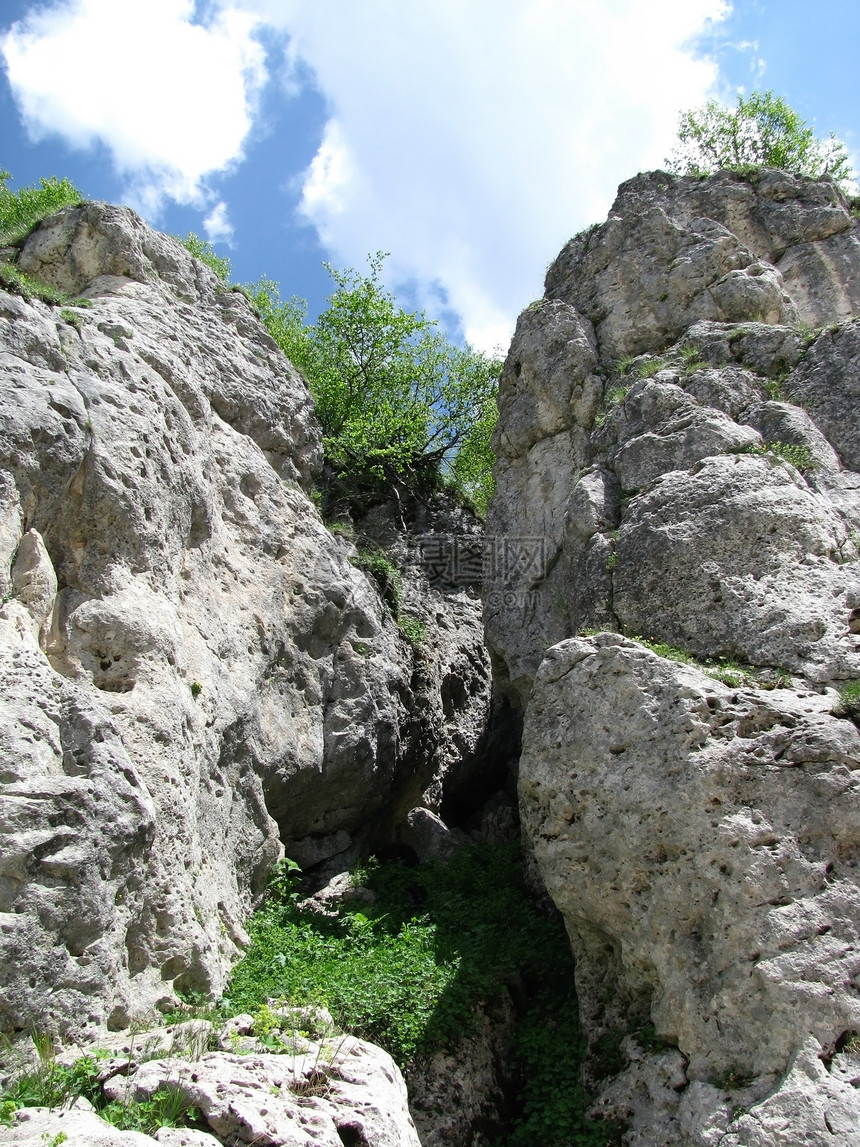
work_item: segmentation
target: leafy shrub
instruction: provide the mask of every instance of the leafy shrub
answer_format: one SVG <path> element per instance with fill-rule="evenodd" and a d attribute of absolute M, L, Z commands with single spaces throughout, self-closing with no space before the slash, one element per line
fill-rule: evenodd
<path fill-rule="evenodd" d="M 852 176 L 847 147 L 832 134 L 825 140 L 816 138 L 814 131 L 786 102 L 771 91 L 751 93 L 749 97 L 739 95 L 737 107 L 733 110 L 716 100 L 711 100 L 703 107 L 682 113 L 679 122 L 678 135 L 679 145 L 666 161 L 669 170 L 682 174 L 703 175 L 722 169 L 733 170 L 745 177 L 754 177 L 763 166 L 780 168 L 812 177 L 828 176 L 843 189 L 850 183 Z"/>
<path fill-rule="evenodd" d="M 179 240 L 189 253 L 210 268 L 224 284 L 228 282 L 231 270 L 231 262 L 229 258 L 218 256 L 209 242 L 202 239 L 193 232 L 188 232 L 186 236 Z"/>

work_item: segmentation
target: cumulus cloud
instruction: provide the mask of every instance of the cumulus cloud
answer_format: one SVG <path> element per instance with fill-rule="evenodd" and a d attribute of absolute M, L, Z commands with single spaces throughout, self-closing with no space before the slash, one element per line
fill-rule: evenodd
<path fill-rule="evenodd" d="M 203 221 L 204 228 L 207 239 L 210 243 L 223 242 L 230 244 L 234 233 L 234 229 L 229 219 L 227 204 L 222 200 L 215 204 Z"/>
<path fill-rule="evenodd" d="M 428 302 L 440 289 L 463 319 L 469 340 L 484 347 L 508 341 L 513 316 L 529 298 L 541 293 L 544 267 L 570 234 L 605 215 L 618 181 L 660 163 L 672 147 L 679 111 L 703 102 L 716 78 L 716 65 L 696 57 L 688 42 L 709 20 L 718 21 L 729 12 L 724 0 L 469 0 L 412 0 L 408 5 L 374 0 L 234 0 L 257 17 L 289 31 L 291 59 L 310 66 L 333 111 L 318 153 L 306 174 L 301 208 L 338 261 L 359 265 L 370 250 L 392 251 L 389 274 L 426 285 Z"/>
<path fill-rule="evenodd" d="M 210 236 L 227 237 L 229 225 L 206 178 L 239 162 L 266 77 L 264 52 L 256 36 L 275 29 L 289 37 L 284 99 L 311 83 L 325 96 L 331 115 L 301 184 L 300 214 L 315 227 L 335 263 L 362 265 L 366 254 L 383 248 L 393 254 L 386 268 L 392 284 L 409 283 L 431 310 L 442 302 L 460 317 L 469 340 L 485 349 L 507 341 L 517 310 L 541 291 L 544 268 L 570 234 L 605 215 L 617 183 L 642 169 L 660 165 L 672 146 L 679 111 L 705 101 L 716 78 L 716 65 L 695 55 L 689 39 L 729 12 L 727 0 L 468 0 L 207 0 L 208 23 L 195 23 L 193 0 L 56 0 L 19 21 L 0 43 L 13 91 L 34 137 L 56 131 L 75 144 L 106 143 L 138 204 L 152 216 L 164 196 L 213 208 L 205 225 Z"/>
<path fill-rule="evenodd" d="M 152 215 L 165 195 L 185 203 L 204 203 L 206 175 L 225 169 L 241 157 L 243 143 L 253 123 L 256 99 L 265 78 L 264 51 L 253 35 L 257 21 L 250 12 L 222 6 L 208 25 L 193 22 L 194 0 L 69 0 L 35 10 L 12 27 L 0 43 L 10 83 L 31 138 L 38 140 L 56 132 L 74 146 L 86 147 L 99 140 L 110 149 L 117 169 L 128 178 L 131 198 Z"/>

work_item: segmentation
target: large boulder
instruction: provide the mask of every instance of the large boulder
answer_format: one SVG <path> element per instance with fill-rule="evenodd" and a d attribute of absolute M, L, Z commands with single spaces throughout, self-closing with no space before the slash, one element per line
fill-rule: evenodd
<path fill-rule="evenodd" d="M 691 666 L 674 663 L 619 635 L 606 633 L 594 638 L 571 639 L 551 649 L 542 663 L 526 716 L 520 781 L 521 815 L 549 892 L 564 915 L 577 959 L 577 990 L 593 1047 L 653 1027 L 646 1048 L 659 1039 L 682 1055 L 657 1054 L 652 1065 L 676 1123 L 636 1142 L 705 1144 L 708 1126 L 738 1134 L 729 1142 L 777 1143 L 766 1114 L 779 1107 L 788 1127 L 801 1128 L 811 1092 L 825 1112 L 833 1105 L 860 1122 L 860 1100 L 839 1054 L 860 1031 L 860 953 L 856 941 L 860 923 L 860 735 L 852 721 L 832 715 L 835 693 L 727 686 Z M 637 1061 L 601 1106 L 604 1115 L 636 1112 L 640 1065 Z M 789 1066 L 811 1049 L 820 1085 L 795 1091 Z M 803 1142 L 826 1143 L 823 1125 L 819 1134 Z"/>

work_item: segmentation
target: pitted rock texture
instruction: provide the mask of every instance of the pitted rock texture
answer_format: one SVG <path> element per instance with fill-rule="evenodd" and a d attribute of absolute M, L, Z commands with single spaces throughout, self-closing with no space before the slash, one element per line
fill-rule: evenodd
<path fill-rule="evenodd" d="M 850 318 L 860 310 L 858 230 L 845 199 L 829 179 L 816 180 L 768 169 L 748 179 L 726 171 L 708 179 L 657 172 L 642 174 L 622 185 L 605 224 L 582 233 L 569 242 L 547 272 L 547 297 L 567 301 L 594 324 L 604 363 L 630 353 L 660 352 L 697 320 L 776 323 L 799 321 L 815 325 Z"/>
<path fill-rule="evenodd" d="M 856 377 L 860 265 L 857 223 L 831 183 L 762 170 L 751 181 L 724 172 L 704 180 L 651 172 L 622 186 L 607 223 L 571 240 L 548 272 L 545 298 L 521 314 L 500 384 L 496 488 L 486 528 L 497 555 L 485 584 L 486 632 L 497 681 L 524 714 L 520 809 L 545 885 L 564 916 L 577 959 L 583 1026 L 591 1044 L 587 1068 L 601 1117 L 623 1122 L 628 1146 L 831 1142 L 860 1124 L 860 1108 L 845 1057 L 859 1028 L 858 733 L 852 721 L 834 716 L 841 688 L 860 677 L 860 468 Z M 664 659 L 628 638 L 638 637 L 699 668 Z"/>
<path fill-rule="evenodd" d="M 321 460 L 321 440 L 308 389 L 264 330 L 244 295 L 227 289 L 176 241 L 151 231 L 130 210 L 88 203 L 50 217 L 25 240 L 17 261 L 29 273 L 89 299 L 90 306 L 53 307 L 0 293 L 0 710 L 6 776 L 0 811 L 0 1026 L 80 1033 L 102 1026 L 121 1027 L 154 1005 L 171 1003 L 175 988 L 217 993 L 247 938 L 242 926 L 282 848 L 293 845 L 314 863 L 340 852 L 345 868 L 361 847 L 392 837 L 398 818 L 419 804 L 439 812 L 443 776 L 465 759 L 456 740 L 461 699 L 475 727 L 489 704 L 488 668 L 472 648 L 480 639 L 480 600 L 456 600 L 452 624 L 445 593 L 433 598 L 434 624 L 454 631 L 441 667 L 406 641 L 374 584 L 349 561 L 351 550 L 327 531 L 308 494 Z M 424 672 L 466 681 L 442 726 L 424 719 L 418 677 Z"/>
<path fill-rule="evenodd" d="M 0 1126 L 0 1144 L 41 1147 L 48 1142 L 67 1142 L 73 1147 L 147 1147 L 157 1143 L 171 1147 L 213 1147 L 255 1144 L 267 1147 L 341 1147 L 345 1144 L 362 1144 L 368 1147 L 421 1147 L 407 1105 L 406 1089 L 401 1073 L 389 1055 L 373 1045 L 349 1036 L 313 1042 L 297 1036 L 294 1053 L 272 1054 L 249 1051 L 243 1054 L 204 1051 L 190 1059 L 168 1056 L 139 1063 L 132 1060 L 106 1063 L 103 1090 L 106 1098 L 122 1103 L 146 1103 L 158 1092 L 170 1089 L 183 1106 L 195 1108 L 203 1128 L 161 1128 L 153 1135 L 115 1129 L 81 1100 L 70 1109 L 24 1108 L 15 1113 L 9 1126 Z"/>
<path fill-rule="evenodd" d="M 731 658 L 780 669 L 823 683 L 860 676 L 860 648 L 846 621 L 860 602 L 860 484 L 855 443 L 860 438 L 854 390 L 857 325 L 847 317 L 860 305 L 860 251 L 854 219 L 831 183 L 764 171 L 754 185 L 724 173 L 707 180 L 653 173 L 623 185 L 607 223 L 571 241 L 548 272 L 546 298 L 521 314 L 500 384 L 495 495 L 486 528 L 503 557 L 492 566 L 485 587 L 487 639 L 500 682 L 522 707 L 545 649 L 580 630 L 610 628 L 667 642 L 706 658 Z M 749 284 L 776 283 L 787 258 L 794 271 L 782 285 L 780 306 L 766 307 Z M 736 302 L 729 308 L 713 301 L 731 282 Z M 819 332 L 808 324 L 824 320 L 835 324 Z"/>
<path fill-rule="evenodd" d="M 641 1110 L 642 1071 L 655 1071 L 676 1103 L 675 1126 L 628 1139 L 630 1143 L 708 1144 L 707 1126 L 722 1124 L 728 1143 L 775 1143 L 776 1111 L 794 1131 L 816 1123 L 805 1107 L 839 1108 L 841 1122 L 860 1119 L 860 1099 L 837 1054 L 860 1030 L 860 879 L 860 735 L 852 721 L 831 715 L 837 695 L 787 689 L 730 688 L 695 668 L 670 662 L 617 633 L 565 641 L 546 653 L 526 715 L 520 779 L 521 815 L 549 892 L 565 917 L 577 961 L 577 986 L 583 1018 L 593 1046 L 651 1023 L 658 1038 L 678 1048 L 678 1053 L 637 1057 L 602 1101 L 603 1115 Z M 797 1090 L 790 1064 L 811 1054 L 805 1087 Z M 689 1107 L 697 1094 L 709 1111 L 694 1128 Z M 823 1125 L 813 1142 L 826 1142 Z"/>

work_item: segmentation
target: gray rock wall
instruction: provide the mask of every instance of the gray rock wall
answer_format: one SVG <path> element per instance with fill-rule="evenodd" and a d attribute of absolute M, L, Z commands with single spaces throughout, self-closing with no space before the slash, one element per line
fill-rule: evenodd
<path fill-rule="evenodd" d="M 46 220 L 24 243 L 17 260 L 28 273 L 90 301 L 62 309 L 0 293 L 0 701 L 5 785 L 0 800 L 0 1028 L 58 1030 L 78 1036 L 103 1026 L 120 1027 L 148 1009 L 174 1001 L 174 989 L 218 992 L 247 939 L 243 926 L 283 845 L 310 864 L 340 856 L 344 869 L 372 839 L 390 839 L 415 804 L 438 811 L 445 773 L 454 773 L 478 738 L 489 706 L 489 672 L 481 641 L 480 603 L 474 593 L 414 590 L 432 636 L 423 652 L 409 645 L 373 583 L 349 561 L 354 550 L 326 530 L 309 495 L 322 445 L 307 387 L 270 339 L 243 294 L 228 290 L 176 241 L 151 231 L 129 210 L 87 203 Z M 422 693 L 451 673 L 469 684 L 440 722 L 421 719 Z"/>
<path fill-rule="evenodd" d="M 860 677 L 860 486 L 855 344 L 860 264 L 857 223 L 833 185 L 772 171 L 748 181 L 726 173 L 702 180 L 657 172 L 623 184 L 607 222 L 570 241 L 548 272 L 546 296 L 521 314 L 501 382 L 496 494 L 488 516 L 488 533 L 509 556 L 495 564 L 485 587 L 488 643 L 499 681 L 525 713 L 520 779 L 521 813 L 547 888 L 563 912 L 577 959 L 583 1022 L 590 1041 L 589 1078 L 600 1092 L 598 1113 L 626 1123 L 628 1144 L 830 1142 L 859 1121 L 852 1041 L 860 1029 L 857 1003 L 860 845 L 856 806 L 857 729 L 839 707 L 838 689 Z M 689 663 L 670 661 L 629 638 L 643 638 Z"/>

